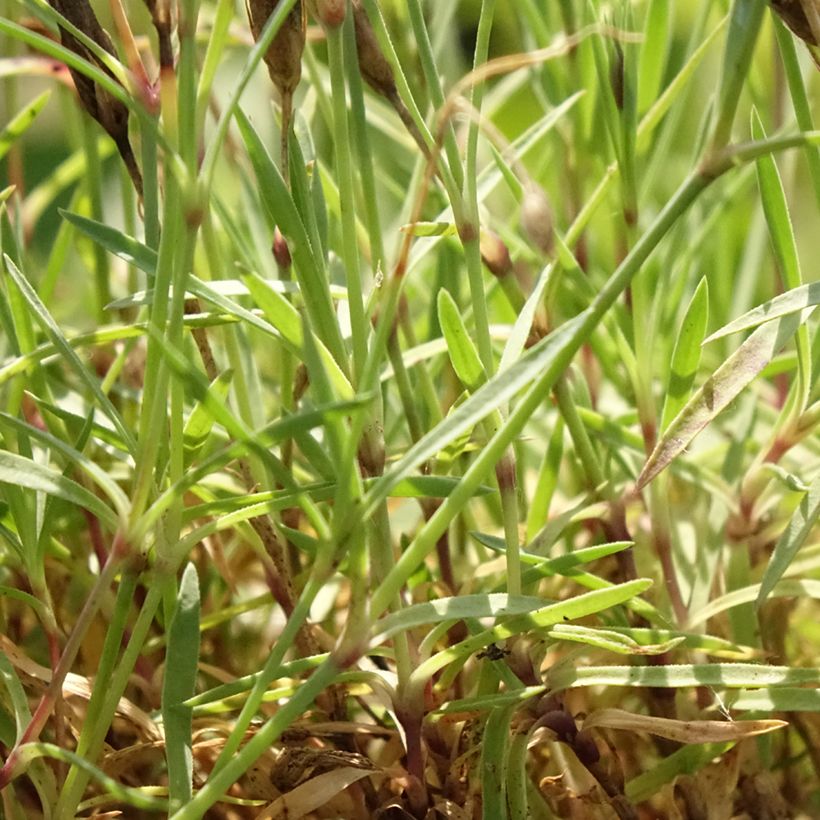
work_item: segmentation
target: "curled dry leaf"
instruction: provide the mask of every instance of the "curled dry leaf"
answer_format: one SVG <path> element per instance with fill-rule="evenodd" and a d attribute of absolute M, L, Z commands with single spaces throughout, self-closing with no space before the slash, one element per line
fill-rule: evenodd
<path fill-rule="evenodd" d="M 594 711 L 586 718 L 583 725 L 584 729 L 595 728 L 606 728 L 645 732 L 681 743 L 712 743 L 733 741 L 774 731 L 789 725 L 786 721 L 773 719 L 748 721 L 685 721 L 634 714 L 623 710 L 611 708 Z"/>
<path fill-rule="evenodd" d="M 274 820 L 274 818 L 288 818 L 288 820 L 296 820 L 323 806 L 342 792 L 349 786 L 364 777 L 374 773 L 375 769 L 366 769 L 349 766 L 342 766 L 315 776 L 280 797 L 267 806 L 256 818 L 256 820 Z"/>

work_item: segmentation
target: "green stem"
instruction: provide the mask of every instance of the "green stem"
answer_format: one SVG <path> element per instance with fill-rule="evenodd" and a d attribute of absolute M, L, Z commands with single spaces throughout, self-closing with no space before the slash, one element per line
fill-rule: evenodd
<path fill-rule="evenodd" d="M 444 107 L 445 99 L 432 47 L 419 0 L 409 0 L 407 6 L 420 59 L 433 106 L 437 112 Z M 464 172 L 454 131 L 451 123 L 447 123 L 444 132 L 444 146 L 454 183 L 459 190 L 464 186 Z"/>
<path fill-rule="evenodd" d="M 342 257 L 345 269 L 352 338 L 353 370 L 357 381 L 361 375 L 367 354 L 368 323 L 365 315 L 362 284 L 357 244 L 354 207 L 355 199 L 346 98 L 343 46 L 343 27 L 326 30 L 332 95 L 334 134 L 334 149 L 339 188 L 342 242 Z M 349 13 L 345 27 L 352 27 L 354 21 Z"/>

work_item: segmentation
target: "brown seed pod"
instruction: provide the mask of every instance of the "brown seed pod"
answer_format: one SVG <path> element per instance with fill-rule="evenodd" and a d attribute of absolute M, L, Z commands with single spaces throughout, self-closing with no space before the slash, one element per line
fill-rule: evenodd
<path fill-rule="evenodd" d="M 301 2 L 297 2 L 280 27 L 264 57 L 272 81 L 282 95 L 292 94 L 301 79 L 301 59 L 305 44 L 305 34 L 304 13 Z M 247 11 L 254 40 L 258 40 L 267 21 L 278 5 L 279 0 L 247 0 Z"/>
<path fill-rule="evenodd" d="M 550 255 L 553 247 L 553 225 L 552 210 L 546 194 L 540 186 L 530 182 L 525 188 L 521 209 L 521 223 L 524 230 L 534 245 L 546 255 Z"/>
<path fill-rule="evenodd" d="M 97 120 L 114 141 L 130 175 L 138 194 L 142 195 L 142 179 L 128 137 L 128 108 L 79 70 L 69 67 L 81 104 L 92 117 Z M 100 24 L 88 0 L 49 0 L 52 7 L 105 51 L 116 58 L 116 54 L 112 41 Z M 61 43 L 68 49 L 87 61 L 98 66 L 104 72 L 113 78 L 113 74 L 92 52 L 67 30 L 60 26 Z"/>
<path fill-rule="evenodd" d="M 508 248 L 501 238 L 494 232 L 483 227 L 480 232 L 480 249 L 482 260 L 492 275 L 499 278 L 509 275 L 513 270 L 512 262 Z"/>
<path fill-rule="evenodd" d="M 805 42 L 814 61 L 820 69 L 820 26 L 820 0 L 771 0 L 771 5 L 773 9 L 793 32 Z"/>
<path fill-rule="evenodd" d="M 378 93 L 390 99 L 397 91 L 392 68 L 382 52 L 366 12 L 359 0 L 353 0 L 352 5 L 359 68 L 363 79 Z"/>
<path fill-rule="evenodd" d="M 818 40 L 812 28 L 808 14 L 812 13 L 811 5 L 815 15 L 820 14 L 820 3 L 814 0 L 771 0 L 772 7 L 794 33 L 806 42 L 813 45 L 818 45 Z"/>
<path fill-rule="evenodd" d="M 280 153 L 283 178 L 288 182 L 289 176 L 288 141 L 292 116 L 293 94 L 301 78 L 301 58 L 305 47 L 306 25 L 305 8 L 301 2 L 297 2 L 288 14 L 272 41 L 264 57 L 272 81 L 281 95 L 282 116 Z M 253 36 L 257 42 L 265 25 L 278 4 L 279 0 L 246 0 L 246 7 Z"/>
<path fill-rule="evenodd" d="M 358 63 L 362 77 L 375 92 L 385 98 L 395 110 L 413 139 L 426 157 L 430 156 L 429 149 L 398 92 L 392 68 L 382 51 L 366 11 L 360 0 L 352 0 L 351 5 L 353 14 Z"/>
<path fill-rule="evenodd" d="M 547 712 L 537 721 L 537 725 L 544 726 L 554 732 L 557 740 L 564 742 L 571 743 L 574 741 L 578 731 L 576 724 L 572 716 L 566 711 L 562 709 L 557 709 Z"/>

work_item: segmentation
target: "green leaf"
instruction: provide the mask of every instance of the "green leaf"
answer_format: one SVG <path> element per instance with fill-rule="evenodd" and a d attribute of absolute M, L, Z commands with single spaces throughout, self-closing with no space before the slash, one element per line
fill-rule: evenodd
<path fill-rule="evenodd" d="M 82 507 L 92 513 L 113 532 L 117 529 L 120 522 L 119 516 L 106 505 L 95 495 L 79 484 L 61 474 L 30 459 L 8 452 L 0 451 L 0 483 L 5 483 L 38 491 Z"/>
<path fill-rule="evenodd" d="M 31 718 L 31 714 L 26 693 L 8 655 L 8 650 L 4 646 L 4 651 L 0 652 L 0 679 L 8 694 L 8 699 L 3 698 L 3 702 L 13 709 L 16 727 L 17 741 L 22 736 Z"/>
<path fill-rule="evenodd" d="M 168 789 L 171 812 L 188 804 L 192 795 L 192 709 L 183 702 L 194 695 L 200 642 L 199 620 L 200 614 L 200 597 L 199 584 L 195 566 L 189 562 L 183 573 L 177 598 L 176 607 L 169 631 L 162 694 L 162 710 L 165 735 L 166 758 L 168 769 Z"/>
<path fill-rule="evenodd" d="M 422 625 L 473 618 L 493 617 L 497 618 L 529 612 L 543 608 L 544 598 L 532 596 L 512 596 L 504 594 L 476 594 L 442 598 L 428 602 L 414 605 L 390 614 L 379 620 L 374 626 L 374 635 L 371 641 L 371 646 L 376 646 L 393 635 Z"/>
<path fill-rule="evenodd" d="M 157 252 L 134 238 L 108 225 L 66 210 L 59 209 L 60 215 L 67 221 L 103 248 L 126 262 L 151 275 L 155 274 L 157 262 Z"/>
<path fill-rule="evenodd" d="M 582 618 L 625 603 L 653 586 L 650 579 L 637 579 L 632 581 L 585 593 L 560 602 L 549 605 L 523 615 L 514 616 L 502 623 L 482 631 L 436 654 L 416 668 L 410 676 L 417 682 L 427 680 L 437 671 L 467 655 L 477 652 L 490 644 L 505 640 L 513 636 L 536 630 L 547 630 L 557 623 Z"/>
<path fill-rule="evenodd" d="M 704 345 L 731 334 L 750 329 L 760 325 L 820 304 L 820 282 L 814 282 L 791 289 L 752 309 L 709 336 L 703 341 Z"/>
<path fill-rule="evenodd" d="M 268 320 L 281 334 L 287 345 L 300 360 L 304 358 L 303 346 L 304 342 L 302 320 L 295 307 L 272 287 L 274 283 L 263 279 L 255 273 L 243 276 L 243 280 L 256 303 L 262 310 Z M 315 340 L 324 368 L 337 396 L 344 399 L 353 398 L 354 391 L 346 376 L 321 340 Z"/>
<path fill-rule="evenodd" d="M 341 367 L 347 357 L 339 326 L 337 322 L 319 249 L 312 247 L 306 227 L 276 166 L 268 154 L 262 141 L 245 115 L 237 109 L 236 119 L 257 177 L 261 199 L 273 223 L 277 225 L 286 238 L 311 322 Z"/>
<path fill-rule="evenodd" d="M 546 687 L 542 686 L 531 686 L 509 691 L 466 698 L 446 702 L 431 713 L 453 715 L 481 713 L 496 708 L 502 708 L 509 705 L 520 705 L 545 691 Z"/>
<path fill-rule="evenodd" d="M 742 690 L 734 697 L 728 699 L 727 707 L 733 710 L 770 712 L 820 712 L 820 689 L 811 688 L 779 687 L 773 688 Z"/>
<path fill-rule="evenodd" d="M 643 112 L 655 101 L 662 82 L 670 36 L 670 6 L 667 0 L 650 0 L 640 51 L 639 66 L 639 76 L 638 109 Z"/>
<path fill-rule="evenodd" d="M 14 143 L 32 124 L 39 113 L 47 103 L 51 94 L 51 90 L 46 90 L 25 106 L 16 114 L 0 132 L 0 161 L 8 152 Z"/>
<path fill-rule="evenodd" d="M 437 296 L 438 319 L 445 339 L 450 360 L 459 379 L 469 392 L 474 392 L 487 380 L 475 345 L 467 331 L 454 299 L 446 289 L 441 289 Z"/>
<path fill-rule="evenodd" d="M 800 315 L 789 315 L 759 328 L 730 356 L 693 396 L 670 424 L 649 457 L 637 481 L 637 489 L 643 488 L 688 447 L 690 443 L 761 371 L 791 338 L 801 322 Z"/>
<path fill-rule="evenodd" d="M 134 436 L 109 398 L 102 390 L 96 377 L 80 359 L 67 340 L 56 322 L 45 307 L 28 281 L 9 257 L 5 254 L 4 258 L 8 272 L 21 294 L 28 304 L 37 321 L 67 362 L 91 391 L 98 405 L 113 424 L 131 452 L 136 451 L 136 442 Z"/>
<path fill-rule="evenodd" d="M 514 703 L 491 710 L 485 724 L 481 744 L 481 799 L 483 820 L 508 820 L 506 793 L 507 771 L 509 756 L 509 746 L 512 733 L 510 722 L 518 705 Z"/>
<path fill-rule="evenodd" d="M 156 252 L 134 239 L 106 225 L 76 214 L 62 211 L 63 216 L 79 230 L 106 249 L 152 276 L 156 273 L 157 256 Z M 190 274 L 186 277 L 186 289 L 195 296 L 219 308 L 229 315 L 234 316 L 281 341 L 281 336 L 275 328 L 238 304 L 229 299 L 225 295 L 241 295 L 247 292 L 246 288 L 238 288 L 232 280 L 207 284 Z M 151 304 L 153 299 L 153 291 L 146 291 L 112 303 L 106 307 L 111 308 L 129 307 L 137 304 Z"/>
<path fill-rule="evenodd" d="M 586 310 L 564 324 L 532 348 L 517 362 L 488 381 L 427 434 L 414 444 L 402 458 L 369 490 L 367 498 L 367 509 L 387 497 L 391 487 L 417 465 L 433 456 L 464 433 L 472 429 L 477 423 L 513 397 L 517 392 L 542 373 L 547 364 L 564 351 L 587 316 Z"/>
<path fill-rule="evenodd" d="M 760 589 L 755 605 L 760 608 L 790 565 L 800 548 L 812 531 L 820 516 L 820 477 L 817 477 L 802 499 L 791 518 L 787 527 L 776 544 L 760 584 Z"/>
<path fill-rule="evenodd" d="M 24 771 L 36 760 L 41 757 L 49 757 L 77 767 L 100 784 L 103 789 L 116 800 L 134 809 L 139 810 L 167 813 L 168 809 L 167 801 L 147 793 L 140 789 L 124 786 L 112 777 L 106 774 L 83 757 L 74 752 L 49 743 L 26 743 L 18 748 L 18 763 L 20 771 Z"/>
<path fill-rule="evenodd" d="M 686 310 L 675 344 L 662 414 L 661 431 L 665 430 L 674 417 L 680 412 L 689 397 L 700 362 L 701 346 L 708 323 L 708 282 L 704 276 L 699 283 Z"/>
<path fill-rule="evenodd" d="M 59 453 L 78 469 L 87 475 L 109 498 L 121 518 L 125 521 L 130 507 L 130 502 L 126 494 L 108 472 L 95 461 L 57 437 L 8 414 L 0 412 L 0 419 L 7 425 Z M 86 418 L 66 414 L 87 427 L 87 432 L 91 432 L 90 416 Z"/>
<path fill-rule="evenodd" d="M 794 668 L 783 666 L 726 663 L 722 664 L 693 664 L 650 666 L 604 666 L 574 667 L 563 664 L 552 669 L 548 674 L 548 684 L 553 691 L 590 686 L 647 687 L 672 688 L 711 686 L 725 688 L 763 687 L 774 686 L 795 686 L 820 683 L 820 668 Z"/>
<path fill-rule="evenodd" d="M 572 624 L 557 624 L 547 633 L 552 639 L 575 642 L 624 655 L 658 655 L 672 650 L 684 641 L 684 637 L 672 637 L 659 644 L 641 644 L 632 639 L 629 635 L 612 630 L 600 629 Z"/>
<path fill-rule="evenodd" d="M 214 418 L 200 400 L 194 406 L 183 428 L 183 443 L 186 461 L 189 465 L 196 457 L 208 438 L 213 428 Z M 228 394 L 233 376 L 233 369 L 228 369 L 219 374 L 210 384 L 209 391 L 218 399 L 225 400 Z"/>
<path fill-rule="evenodd" d="M 779 271 L 786 289 L 798 288 L 802 283 L 798 254 L 785 194 L 775 161 L 771 154 L 765 154 L 756 161 L 756 166 L 761 199 Z M 797 399 L 800 413 L 805 408 L 811 388 L 811 353 L 808 332 L 804 326 L 797 330 L 796 342 L 798 365 Z M 764 140 L 766 135 L 756 111 L 752 113 L 752 134 L 755 139 Z"/>
<path fill-rule="evenodd" d="M 625 793 L 634 804 L 650 798 L 668 783 L 672 783 L 679 775 L 693 775 L 734 746 L 734 742 L 696 745 L 686 745 L 658 761 L 653 767 L 634 778 L 626 784 Z"/>
<path fill-rule="evenodd" d="M 753 584 L 727 593 L 711 601 L 705 606 L 690 614 L 690 626 L 704 623 L 717 614 L 744 604 L 757 601 L 759 596 L 761 584 Z M 779 580 L 768 593 L 766 597 L 786 597 L 805 598 L 820 600 L 820 581 L 809 579 L 803 580 Z"/>

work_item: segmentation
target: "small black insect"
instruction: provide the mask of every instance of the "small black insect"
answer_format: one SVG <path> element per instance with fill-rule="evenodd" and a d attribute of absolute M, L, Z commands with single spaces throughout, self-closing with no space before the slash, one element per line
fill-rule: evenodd
<path fill-rule="evenodd" d="M 488 659 L 494 661 L 502 660 L 505 657 L 510 654 L 510 650 L 500 647 L 493 643 L 477 654 L 479 655 L 475 656 L 479 659 Z"/>

